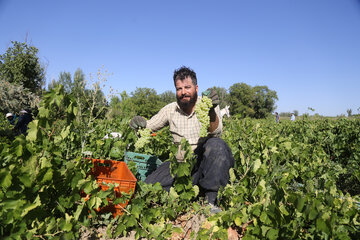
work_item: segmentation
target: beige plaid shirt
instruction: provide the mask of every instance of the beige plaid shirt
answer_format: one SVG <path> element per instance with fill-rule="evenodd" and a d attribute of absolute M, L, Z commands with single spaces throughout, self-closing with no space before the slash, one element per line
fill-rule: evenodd
<path fill-rule="evenodd" d="M 205 138 L 200 138 L 200 131 L 201 125 L 196 116 L 196 113 L 194 112 L 189 115 L 182 111 L 177 102 L 174 102 L 169 104 L 164 107 L 155 115 L 151 119 L 147 121 L 147 125 L 146 127 L 151 129 L 152 131 L 156 131 L 168 125 L 169 125 L 171 134 L 172 134 L 175 143 L 179 143 L 183 137 L 191 144 L 193 151 L 197 146 L 197 145 L 205 140 Z M 215 109 L 216 114 L 219 118 L 219 124 L 217 129 L 213 132 L 209 133 L 209 137 L 220 137 L 222 130 L 222 123 L 219 105 Z M 200 97 L 197 98 L 200 100 Z"/>

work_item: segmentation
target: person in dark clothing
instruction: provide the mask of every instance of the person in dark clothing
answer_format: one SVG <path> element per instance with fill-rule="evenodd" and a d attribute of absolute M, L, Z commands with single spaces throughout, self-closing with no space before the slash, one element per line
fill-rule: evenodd
<path fill-rule="evenodd" d="M 279 112 L 275 112 L 276 123 L 279 123 L 280 117 L 281 116 L 277 113 Z"/>
<path fill-rule="evenodd" d="M 205 193 L 206 199 L 210 204 L 215 205 L 217 201 L 218 190 L 222 186 L 226 186 L 229 179 L 229 169 L 234 166 L 234 159 L 230 149 L 226 143 L 222 139 L 214 137 L 209 139 L 195 149 L 194 154 L 196 155 L 197 159 L 196 165 L 192 171 L 192 181 L 194 185 L 198 185 Z M 145 183 L 153 183 L 159 182 L 166 191 L 169 191 L 175 180 L 170 173 L 170 162 L 165 162 L 145 179 Z"/>
<path fill-rule="evenodd" d="M 200 137 L 200 131 L 201 125 L 194 110 L 201 97 L 198 97 L 198 90 L 196 74 L 192 69 L 186 67 L 182 67 L 174 71 L 173 78 L 176 92 L 177 101 L 169 104 L 164 107 L 155 115 L 150 120 L 146 120 L 140 116 L 136 116 L 130 121 L 130 126 L 136 129 L 140 127 L 145 127 L 155 131 L 169 125 L 175 144 L 179 144 L 182 138 L 185 138 L 191 146 L 197 158 L 197 162 L 192 172 L 192 180 L 194 185 L 198 185 L 205 194 L 207 200 L 211 207 L 211 212 L 215 213 L 221 210 L 216 206 L 217 200 L 218 190 L 229 182 L 229 169 L 234 166 L 235 161 L 229 147 L 220 137 L 222 130 L 222 121 L 219 106 L 219 99 L 216 91 L 208 88 L 207 97 L 211 99 L 213 106 L 209 111 L 210 123 L 207 137 Z M 170 175 L 170 162 L 165 162 L 146 178 L 145 183 L 153 183 L 159 182 L 165 190 L 169 191 L 175 179 Z M 182 160 L 177 158 L 179 162 Z"/>
<path fill-rule="evenodd" d="M 29 112 L 25 110 L 21 110 L 20 113 L 20 115 L 16 124 L 14 128 L 14 130 L 18 132 L 18 134 L 24 134 L 26 137 L 27 133 L 27 127 L 29 123 L 33 120 L 32 116 Z"/>

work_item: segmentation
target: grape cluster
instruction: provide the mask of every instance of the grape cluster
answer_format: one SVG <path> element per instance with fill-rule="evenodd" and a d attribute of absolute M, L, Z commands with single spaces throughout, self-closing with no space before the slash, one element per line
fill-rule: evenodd
<path fill-rule="evenodd" d="M 151 137 L 151 129 L 146 128 L 142 129 L 139 129 L 138 132 L 140 135 L 140 139 L 139 137 L 135 144 L 135 150 L 138 151 L 143 149 L 146 145 L 150 143 Z"/>
<path fill-rule="evenodd" d="M 206 137 L 208 133 L 208 129 L 210 125 L 210 122 L 209 111 L 212 106 L 212 100 L 209 98 L 205 96 L 204 95 L 201 99 L 201 101 L 198 101 L 195 107 L 195 112 L 198 119 L 201 125 L 200 133 L 200 137 Z"/>

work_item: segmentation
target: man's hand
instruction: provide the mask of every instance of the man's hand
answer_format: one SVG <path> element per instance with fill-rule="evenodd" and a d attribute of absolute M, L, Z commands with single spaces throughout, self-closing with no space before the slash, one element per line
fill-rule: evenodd
<path fill-rule="evenodd" d="M 146 119 L 142 118 L 144 117 L 139 116 L 135 116 L 130 122 L 130 127 L 134 129 L 143 128 L 147 127 L 146 126 Z"/>
<path fill-rule="evenodd" d="M 202 93 L 202 96 L 205 96 L 211 99 L 212 101 L 213 107 L 211 108 L 215 108 L 220 102 L 217 92 L 213 89 L 212 88 L 208 88 L 207 90 Z"/>

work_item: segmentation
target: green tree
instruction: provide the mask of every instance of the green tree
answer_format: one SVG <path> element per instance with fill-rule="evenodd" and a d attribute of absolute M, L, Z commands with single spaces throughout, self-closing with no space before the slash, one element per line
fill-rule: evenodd
<path fill-rule="evenodd" d="M 161 108 L 164 105 L 162 104 L 159 96 L 154 89 L 150 88 L 136 88 L 135 92 L 131 93 L 132 97 L 132 101 L 136 114 L 142 116 L 146 118 L 149 118 L 156 114 Z"/>
<path fill-rule="evenodd" d="M 36 109 L 40 101 L 39 96 L 33 93 L 26 89 L 21 85 L 12 84 L 5 80 L 0 80 L 0 112 L 5 113 L 9 112 L 16 113 L 23 109 Z"/>
<path fill-rule="evenodd" d="M 230 111 L 231 115 L 236 115 L 240 114 L 242 118 L 243 117 L 252 117 L 254 114 L 254 110 L 252 107 L 253 94 L 251 86 L 248 85 L 244 83 L 236 83 L 230 87 L 229 92 L 229 102 L 231 106 Z"/>
<path fill-rule="evenodd" d="M 55 89 L 58 85 L 58 82 L 54 79 L 52 79 L 50 83 L 48 85 L 47 90 Z"/>
<path fill-rule="evenodd" d="M 75 94 L 75 96 L 77 96 L 84 91 L 84 90 L 86 86 L 85 75 L 81 69 L 79 68 L 75 71 L 74 76 L 74 78 L 72 86 L 71 92 Z"/>
<path fill-rule="evenodd" d="M 352 115 L 352 109 L 347 109 L 348 118 L 349 117 L 353 116 Z"/>
<path fill-rule="evenodd" d="M 57 81 L 53 80 L 52 81 L 48 86 L 48 89 L 56 88 L 55 87 L 60 84 L 64 86 L 64 89 L 66 93 L 71 93 L 72 89 L 74 84 L 72 80 L 71 73 L 69 72 L 61 72 Z"/>
<path fill-rule="evenodd" d="M 272 113 L 275 109 L 275 100 L 279 100 L 275 91 L 271 90 L 266 86 L 256 86 L 252 89 L 253 95 L 254 93 L 253 98 L 252 104 L 254 111 L 254 115 L 252 116 L 258 119 L 263 118 L 265 118 Z"/>
<path fill-rule="evenodd" d="M 118 96 L 114 96 L 110 98 L 109 109 L 106 115 L 107 115 L 107 117 L 111 119 L 111 118 L 115 118 L 115 117 L 120 115 L 121 113 L 121 108 L 120 110 L 121 102 L 121 101 L 119 97 Z"/>
<path fill-rule="evenodd" d="M 220 103 L 219 105 L 221 109 L 228 105 L 230 105 L 228 101 L 229 94 L 228 93 L 226 89 L 222 87 L 218 87 L 214 86 L 213 88 L 217 93 L 219 97 Z"/>
<path fill-rule="evenodd" d="M 176 101 L 176 97 L 175 93 L 169 90 L 167 91 L 166 91 L 159 95 L 160 99 L 160 100 L 163 104 L 164 106 L 172 102 Z"/>
<path fill-rule="evenodd" d="M 244 83 L 236 83 L 230 87 L 228 101 L 231 106 L 230 111 L 232 115 L 240 115 L 242 117 L 265 118 L 274 111 L 275 107 L 275 100 L 278 99 L 276 91 L 271 90 L 266 86 L 258 86 L 252 87 Z"/>
<path fill-rule="evenodd" d="M 87 90 L 86 87 L 85 75 L 82 70 L 79 68 L 75 71 L 74 76 L 74 80 L 72 80 L 72 78 L 71 73 L 67 72 L 64 71 L 59 74 L 58 80 L 53 79 L 48 85 L 48 90 L 50 91 L 59 87 L 59 85 L 62 85 L 62 89 L 68 94 L 70 94 L 74 96 L 79 107 L 79 113 L 81 116 L 82 112 L 80 111 L 88 109 L 89 106 L 90 90 Z"/>
<path fill-rule="evenodd" d="M 64 87 L 65 92 L 70 93 L 73 86 L 72 78 L 71 77 L 71 73 L 69 72 L 61 72 L 59 78 L 59 83 L 63 85 Z"/>
<path fill-rule="evenodd" d="M 94 82 L 90 88 L 87 88 L 87 82 L 85 78 L 85 75 L 82 70 L 79 68 L 75 71 L 73 81 L 72 78 L 71 73 L 65 71 L 60 73 L 57 81 L 53 80 L 48 86 L 49 90 L 57 88 L 61 85 L 65 92 L 73 96 L 76 100 L 78 107 L 80 116 L 84 114 L 88 114 L 90 112 L 94 118 L 103 118 L 107 111 L 108 107 L 107 100 L 100 86 L 101 78 Z"/>
<path fill-rule="evenodd" d="M 12 41 L 12 46 L 10 46 L 4 54 L 0 55 L 0 60 L 3 64 L 0 64 L 0 77 L 5 80 L 12 84 L 22 85 L 26 89 L 35 94 L 40 95 L 41 89 L 45 82 L 45 68 L 41 65 L 39 57 L 37 56 L 38 52 L 37 48 L 26 43 L 21 43 L 16 41 Z"/>
<path fill-rule="evenodd" d="M 85 75 L 81 69 L 79 68 L 75 71 L 74 75 L 73 86 L 71 90 L 71 92 L 74 96 L 79 107 L 79 115 L 82 115 L 82 111 L 85 110 L 86 102 L 85 88 L 86 84 L 85 79 Z"/>
<path fill-rule="evenodd" d="M 109 107 L 110 106 L 112 108 L 118 106 L 121 102 L 120 98 L 117 96 L 113 96 L 110 101 Z"/>
<path fill-rule="evenodd" d="M 280 115 L 282 117 L 290 117 L 291 116 L 291 112 L 281 112 Z"/>
<path fill-rule="evenodd" d="M 70 82 L 71 89 L 71 93 L 75 98 L 79 107 L 81 115 L 89 112 L 94 119 L 99 118 L 103 118 L 108 110 L 107 100 L 100 86 L 101 81 L 102 81 L 100 72 L 97 80 L 92 80 L 90 75 L 90 82 L 93 84 L 88 84 L 85 78 L 85 75 L 79 67 L 74 74 L 74 78 L 73 83 Z M 91 88 L 87 88 L 88 85 Z M 66 75 L 64 77 L 66 80 Z"/>
<path fill-rule="evenodd" d="M 113 96 L 110 101 L 109 108 L 109 110 L 107 114 L 107 117 L 111 119 L 116 118 L 122 119 L 126 118 L 130 118 L 136 114 L 132 100 L 128 94 L 124 90 L 121 94 L 120 92 L 120 98 L 117 96 Z"/>
<path fill-rule="evenodd" d="M 85 89 L 85 95 L 84 99 L 86 100 L 85 105 L 86 109 L 88 109 L 92 113 L 94 118 L 102 118 L 104 117 L 108 107 L 107 101 L 105 96 L 102 90 L 101 90 L 99 82 L 97 82 L 93 84 L 93 88 L 91 89 Z"/>

